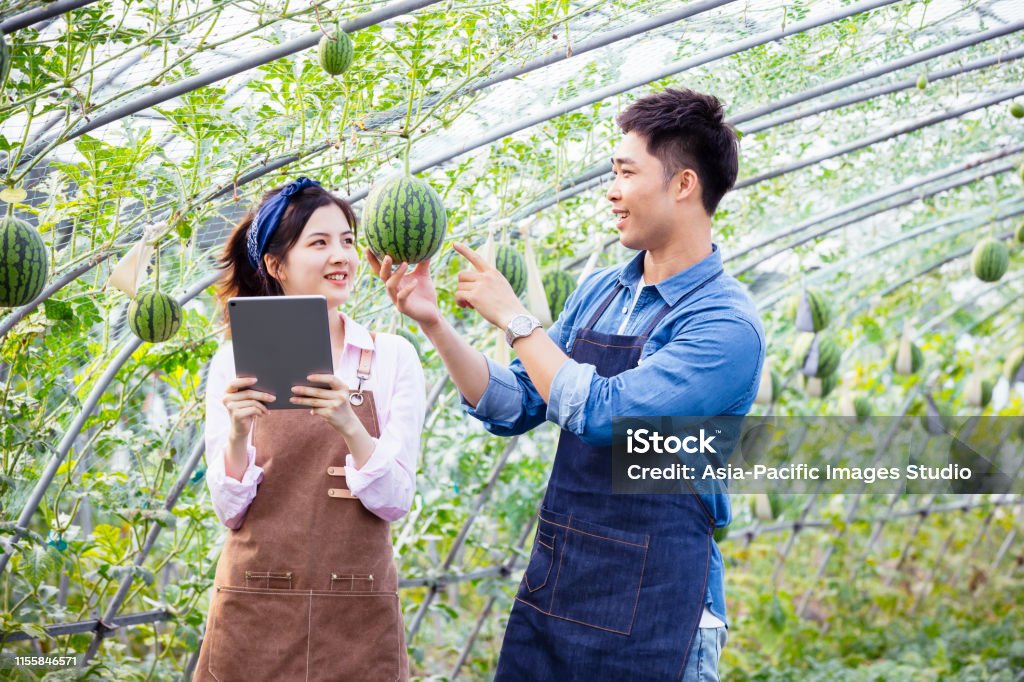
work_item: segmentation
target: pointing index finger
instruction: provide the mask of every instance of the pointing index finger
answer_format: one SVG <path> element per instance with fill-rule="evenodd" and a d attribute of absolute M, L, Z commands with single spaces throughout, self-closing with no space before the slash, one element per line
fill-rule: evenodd
<path fill-rule="evenodd" d="M 456 251 L 470 262 L 478 271 L 483 272 L 488 269 L 488 265 L 484 259 L 475 251 L 460 242 L 454 242 L 453 247 Z"/>

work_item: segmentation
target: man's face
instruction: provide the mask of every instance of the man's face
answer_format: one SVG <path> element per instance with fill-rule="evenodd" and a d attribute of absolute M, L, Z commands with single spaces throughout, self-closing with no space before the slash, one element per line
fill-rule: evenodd
<path fill-rule="evenodd" d="M 660 160 L 648 152 L 646 139 L 633 132 L 626 134 L 614 152 L 612 163 L 615 179 L 608 191 L 607 196 L 612 205 L 616 228 L 620 234 L 620 243 L 630 249 L 643 250 L 659 249 L 672 237 L 673 227 L 678 217 L 677 189 L 675 181 L 666 182 L 663 165 Z"/>

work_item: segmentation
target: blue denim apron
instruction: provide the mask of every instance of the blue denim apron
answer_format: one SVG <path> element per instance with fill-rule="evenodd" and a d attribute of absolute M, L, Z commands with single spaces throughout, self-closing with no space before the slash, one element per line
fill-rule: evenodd
<path fill-rule="evenodd" d="M 569 431 L 562 430 L 549 483 L 540 511 L 533 550 L 510 615 L 494 680 L 514 682 L 636 680 L 675 680 L 681 678 L 704 607 L 714 520 L 697 494 L 612 495 L 611 447 L 590 446 Z M 570 351 L 573 361 L 595 365 L 598 374 L 609 378 L 637 366 L 646 338 L 671 309 L 667 304 L 637 337 L 597 332 L 593 328 L 623 287 L 619 283 L 584 328 L 580 329 Z M 719 270 L 680 299 L 679 304 L 721 274 Z"/>

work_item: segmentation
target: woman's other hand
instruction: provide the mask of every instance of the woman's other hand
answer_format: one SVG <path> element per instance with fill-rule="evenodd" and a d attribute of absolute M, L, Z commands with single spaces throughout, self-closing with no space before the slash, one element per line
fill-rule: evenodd
<path fill-rule="evenodd" d="M 265 416 L 269 413 L 269 409 L 264 403 L 274 402 L 276 397 L 270 394 L 250 388 L 258 379 L 254 377 L 238 377 L 229 382 L 222 401 L 229 413 L 230 421 L 229 439 L 233 441 L 244 441 L 247 437 L 253 423 L 253 419 L 258 416 Z"/>
<path fill-rule="evenodd" d="M 332 374 L 312 374 L 307 377 L 309 381 L 330 385 L 329 389 L 298 385 L 292 387 L 293 396 L 289 399 L 292 405 L 312 407 L 310 413 L 321 417 L 344 436 L 351 435 L 361 424 L 352 407 L 350 400 L 351 391 L 341 379 Z"/>

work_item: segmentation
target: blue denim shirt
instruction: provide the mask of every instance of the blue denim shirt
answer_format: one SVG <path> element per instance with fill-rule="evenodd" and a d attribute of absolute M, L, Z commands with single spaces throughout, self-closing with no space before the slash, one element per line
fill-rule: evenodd
<path fill-rule="evenodd" d="M 593 365 L 567 361 L 554 376 L 548 404 L 543 401 L 518 358 L 506 368 L 488 359 L 490 376 L 488 385 L 475 409 L 463 401 L 464 411 L 482 421 L 489 432 L 503 436 L 521 434 L 547 420 L 579 436 L 586 444 L 610 446 L 613 416 L 699 416 L 746 415 L 756 395 L 765 355 L 764 331 L 752 299 L 736 279 L 724 273 L 675 307 L 652 331 L 643 349 L 639 366 L 608 379 L 597 374 Z M 587 324 L 610 291 L 621 281 L 623 288 L 595 326 L 597 332 L 616 333 L 640 283 L 645 252 L 641 252 L 627 264 L 597 271 L 585 280 L 569 298 L 560 317 L 547 333 L 568 354 L 579 329 Z M 715 244 L 710 256 L 662 282 L 644 287 L 623 333 L 637 336 L 665 304 L 673 305 L 722 267 L 721 253 Z M 713 542 L 706 605 L 715 616 L 726 622 L 723 561 L 717 545 Z M 731 508 L 727 494 L 701 494 L 718 527 L 731 523 Z"/>

